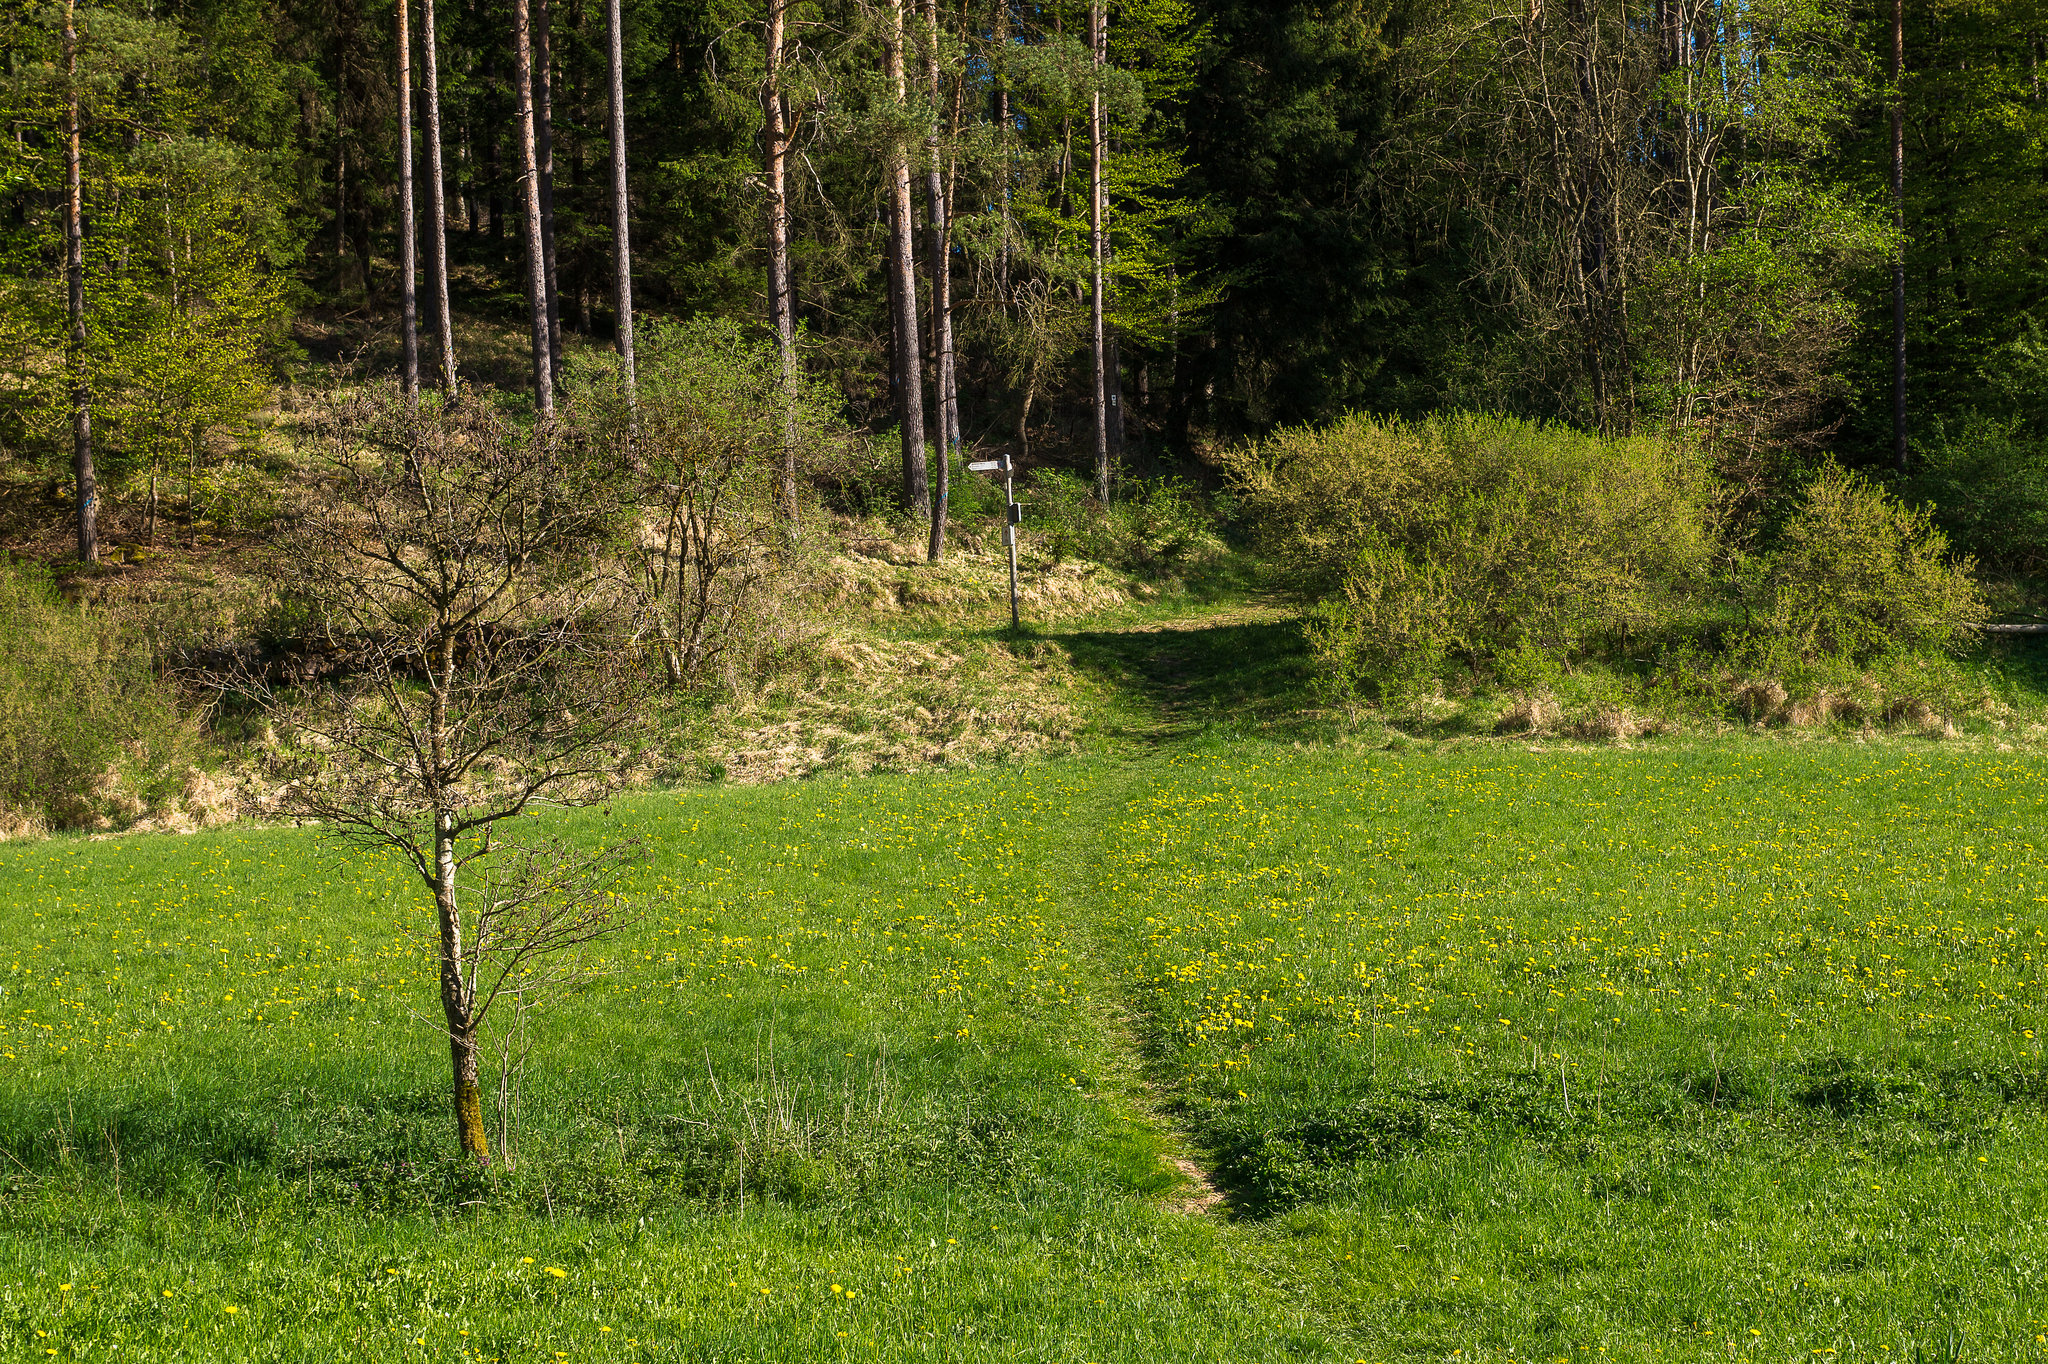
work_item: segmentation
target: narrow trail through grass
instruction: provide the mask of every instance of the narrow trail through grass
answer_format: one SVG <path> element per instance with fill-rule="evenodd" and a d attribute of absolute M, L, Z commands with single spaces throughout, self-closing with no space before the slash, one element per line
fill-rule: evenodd
<path fill-rule="evenodd" d="M 1293 613 L 1274 601 L 1253 597 L 1226 600 L 1194 613 L 1117 625 L 1084 626 L 1051 633 L 1067 649 L 1077 667 L 1108 684 L 1115 699 L 1101 736 L 1121 745 L 1155 749 L 1220 729 L 1239 734 L 1289 731 L 1301 725 L 1301 706 L 1308 689 L 1307 657 Z"/>
<path fill-rule="evenodd" d="M 1077 758 L 920 773 L 641 793 L 545 823 L 572 843 L 642 836 L 650 856 L 628 891 L 648 917 L 604 952 L 606 970 L 541 1013 L 508 1160 L 482 1172 L 449 1154 L 445 1052 L 409 1013 L 432 995 L 431 969 L 396 925 L 418 918 L 418 892 L 389 860 L 340 852 L 311 829 L 259 828 L 0 848 L 0 1354 L 191 1359 L 902 1361 L 1250 1361 L 1903 1358 L 1963 1339 L 1965 1358 L 2038 1361 L 2048 1329 L 2048 1166 L 2048 1013 L 2048 772 L 2038 757 L 1931 744 L 1685 742 L 1630 749 L 1459 742 L 1391 748 L 1305 743 L 1266 723 L 1300 682 L 1299 633 L 1256 602 L 1069 631 L 1061 645 L 1118 685 L 1119 706 Z"/>

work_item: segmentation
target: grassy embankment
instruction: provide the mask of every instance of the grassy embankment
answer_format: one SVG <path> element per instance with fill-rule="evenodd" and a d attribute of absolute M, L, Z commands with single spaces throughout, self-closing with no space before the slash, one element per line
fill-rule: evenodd
<path fill-rule="evenodd" d="M 1052 641 L 1102 690 L 1093 755 L 981 770 L 648 793 L 553 823 L 579 838 L 645 837 L 641 924 L 607 948 L 611 973 L 538 1015 L 500 1161 L 481 1177 L 448 1157 L 444 1053 L 408 1010 L 432 1006 L 423 958 L 397 934 L 419 899 L 394 869 L 284 828 L 0 847 L 0 918 L 10 938 L 0 1051 L 0 1341 L 28 1357 L 279 1358 L 1169 1359 L 2036 1358 L 2048 1321 L 2039 1254 L 2048 1109 L 2038 1040 L 2048 874 L 2040 759 L 1979 744 L 1725 742 L 1539 753 L 1524 744 L 1293 748 L 1243 734 L 1286 729 L 1243 694 L 1296 685 L 1280 626 L 1251 611 L 1213 631 L 1068 631 Z M 1192 1156 L 1229 1197 L 1211 1209 L 1174 1166 Z"/>

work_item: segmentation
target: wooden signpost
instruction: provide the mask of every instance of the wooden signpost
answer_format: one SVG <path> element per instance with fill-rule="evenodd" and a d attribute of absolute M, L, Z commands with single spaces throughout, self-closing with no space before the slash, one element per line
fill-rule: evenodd
<path fill-rule="evenodd" d="M 1017 537 L 1022 517 L 1022 505 L 1015 500 L 1013 463 L 1007 454 L 993 460 L 973 461 L 966 466 L 972 472 L 999 473 L 1003 479 L 1005 494 L 1006 516 L 1003 532 L 1003 542 L 1007 551 L 1010 607 L 1013 630 L 1019 626 Z"/>

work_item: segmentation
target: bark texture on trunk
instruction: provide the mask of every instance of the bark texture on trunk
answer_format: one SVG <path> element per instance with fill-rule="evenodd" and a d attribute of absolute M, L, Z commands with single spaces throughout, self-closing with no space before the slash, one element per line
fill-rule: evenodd
<path fill-rule="evenodd" d="M 404 398 L 409 410 L 417 411 L 419 391 L 419 367 L 416 286 L 417 268 L 417 223 L 414 201 L 410 16 L 407 0 L 398 0 L 395 9 L 397 27 L 398 197 L 399 274 L 401 308 L 402 380 Z"/>
<path fill-rule="evenodd" d="M 937 111 L 942 101 L 937 0 L 925 0 L 924 73 L 934 116 L 927 138 L 928 267 L 931 278 L 932 344 L 934 355 L 935 409 L 939 447 L 934 503 L 927 558 L 935 563 L 943 556 L 950 492 L 950 469 L 959 443 L 950 300 L 949 200 L 940 168 L 940 145 Z"/>
<path fill-rule="evenodd" d="M 908 141 L 899 135 L 890 147 L 888 164 L 890 225 L 889 268 L 891 279 L 897 405 L 902 439 L 904 509 L 918 519 L 928 519 L 932 511 L 926 459 L 916 281 L 914 263 L 914 216 Z M 884 50 L 884 78 L 900 111 L 908 103 L 904 46 L 906 0 L 891 0 Z"/>
<path fill-rule="evenodd" d="M 768 0 L 764 37 L 766 73 L 762 89 L 764 159 L 769 201 L 768 238 L 768 289 L 769 319 L 777 341 L 785 408 L 780 497 L 783 518 L 793 526 L 797 515 L 796 442 L 795 413 L 799 374 L 795 343 L 795 305 L 789 245 L 789 215 L 786 179 L 789 131 L 782 87 L 787 0 Z"/>
<path fill-rule="evenodd" d="M 458 1138 L 462 1151 L 481 1162 L 488 1161 L 488 1146 L 481 1106 L 477 1033 L 472 992 L 462 970 L 464 948 L 458 902 L 456 896 L 453 815 L 443 810 L 435 815 L 435 860 L 440 994 L 451 1051 L 452 1097 Z"/>
<path fill-rule="evenodd" d="M 527 282 L 531 319 L 534 383 L 537 412 L 544 418 L 552 417 L 554 409 L 553 368 L 548 320 L 547 293 L 533 95 L 535 75 L 529 6 L 529 0 L 513 0 L 515 54 L 516 126 L 521 158 L 521 187 L 526 229 Z"/>
<path fill-rule="evenodd" d="M 549 0 L 533 0 L 533 37 L 532 88 L 541 219 L 541 233 L 550 370 L 553 383 L 560 387 L 563 365 L 554 211 L 552 137 L 552 70 Z"/>
<path fill-rule="evenodd" d="M 98 562 L 96 483 L 91 430 L 91 392 L 86 363 L 88 339 L 85 312 L 83 241 L 84 232 L 82 179 L 82 106 L 77 69 L 78 39 L 75 23 L 75 0 L 66 0 L 62 33 L 66 88 L 65 158 L 66 186 L 64 217 L 67 299 L 70 329 L 67 360 L 72 432 L 76 533 L 79 560 L 84 563 Z"/>
<path fill-rule="evenodd" d="M 1090 316 L 1093 374 L 1094 441 L 1097 499 L 1106 506 L 1109 500 L 1111 471 L 1104 306 L 1105 264 L 1103 160 L 1106 141 L 1100 80 L 1106 54 L 1105 29 L 1101 0 L 1091 0 L 1089 15 L 1089 39 L 1096 75 L 1096 87 L 1090 95 L 1089 128 L 1091 152 L 1089 220 L 1091 249 L 1091 283 Z"/>
<path fill-rule="evenodd" d="M 608 103 L 615 265 L 616 349 L 622 361 L 629 404 L 638 401 L 634 351 L 625 106 L 623 83 L 623 53 L 620 0 L 605 0 L 608 46 L 607 57 Z"/>
<path fill-rule="evenodd" d="M 487 44 L 481 59 L 480 66 L 486 101 L 482 153 L 485 181 L 485 198 L 490 240 L 495 244 L 502 241 L 505 207 L 497 116 L 502 107 L 496 77 L 495 44 Z"/>
<path fill-rule="evenodd" d="M 1907 358 L 1906 353 L 1906 295 L 1904 261 L 1904 148 L 1903 107 L 1904 39 L 1903 18 L 1904 0 L 1893 0 L 1889 65 L 1891 89 L 1890 134 L 1890 193 L 1895 231 L 1901 236 L 1891 265 L 1893 338 L 1892 381 L 1893 456 L 1896 472 L 1905 474 L 1908 462 Z"/>
<path fill-rule="evenodd" d="M 439 93 L 435 0 L 421 0 L 423 85 L 428 188 L 429 263 L 438 382 L 444 394 L 451 397 L 457 392 L 458 378 L 452 331 L 446 243 L 447 217 Z"/>

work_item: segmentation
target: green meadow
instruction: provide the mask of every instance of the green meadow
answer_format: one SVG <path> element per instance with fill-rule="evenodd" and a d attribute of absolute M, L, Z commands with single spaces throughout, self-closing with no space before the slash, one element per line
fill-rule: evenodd
<path fill-rule="evenodd" d="M 1236 740 L 976 771 L 648 793 L 545 821 L 577 841 L 644 840 L 629 894 L 640 916 L 570 993 L 500 1023 L 489 1071 L 492 1167 L 465 1166 L 453 1153 L 444 1044 L 415 1011 L 434 1007 L 419 895 L 394 864 L 285 827 L 0 848 L 0 911 L 8 941 L 0 1043 L 0 1341 L 16 1358 L 199 1359 L 1149 1360 L 2026 1359 L 2048 1357 L 2041 991 L 2048 868 L 2039 759 L 1935 744 L 1728 742 L 1631 751 L 1485 744 L 1378 752 Z"/>

